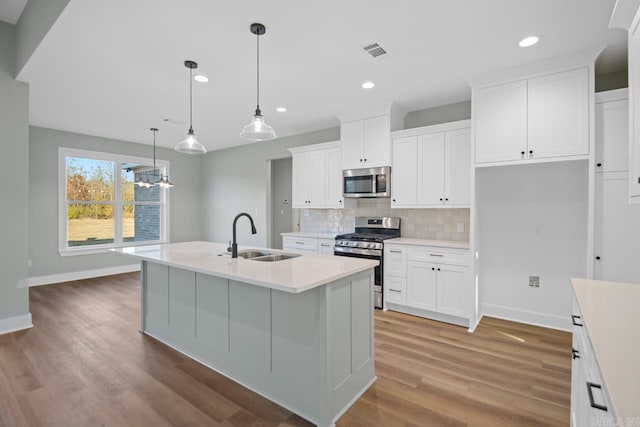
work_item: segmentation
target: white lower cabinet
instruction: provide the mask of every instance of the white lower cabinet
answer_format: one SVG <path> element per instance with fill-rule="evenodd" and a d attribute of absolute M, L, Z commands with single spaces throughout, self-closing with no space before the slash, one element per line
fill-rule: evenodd
<path fill-rule="evenodd" d="M 385 246 L 384 263 L 384 286 L 385 308 L 465 326 L 470 326 L 472 291 L 469 264 L 469 254 L 468 250 L 394 244 Z"/>
<path fill-rule="evenodd" d="M 289 235 L 282 236 L 282 246 L 283 250 L 290 252 L 304 254 L 314 254 L 333 255 L 334 245 L 334 239 L 330 238 L 322 238 L 301 236 Z"/>
<path fill-rule="evenodd" d="M 571 417 L 571 427 L 619 425 L 614 423 L 616 419 L 607 390 L 605 385 L 591 344 L 586 326 L 579 309 L 578 303 L 574 299 L 574 309 L 572 317 L 573 328 L 572 357 Z"/>

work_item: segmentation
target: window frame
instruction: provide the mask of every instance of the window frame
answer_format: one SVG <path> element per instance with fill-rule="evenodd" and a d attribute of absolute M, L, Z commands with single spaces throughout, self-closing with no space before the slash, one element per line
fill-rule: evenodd
<path fill-rule="evenodd" d="M 121 197 L 121 164 L 126 163 L 153 164 L 153 158 L 140 157 L 72 148 L 68 147 L 59 147 L 58 152 L 58 252 L 60 256 L 68 256 L 106 253 L 110 249 L 115 248 L 155 244 L 168 243 L 170 234 L 169 226 L 170 204 L 170 192 L 164 188 L 160 188 L 160 202 L 124 202 Z M 97 160 L 114 162 L 114 192 L 113 196 L 114 216 L 114 242 L 110 243 L 84 246 L 69 246 L 67 232 L 68 228 L 67 219 L 67 190 L 66 161 L 67 157 L 76 157 Z M 135 242 L 123 242 L 123 207 L 127 205 L 149 205 L 160 206 L 160 239 Z M 160 174 L 169 175 L 170 161 L 156 159 L 155 164 Z"/>

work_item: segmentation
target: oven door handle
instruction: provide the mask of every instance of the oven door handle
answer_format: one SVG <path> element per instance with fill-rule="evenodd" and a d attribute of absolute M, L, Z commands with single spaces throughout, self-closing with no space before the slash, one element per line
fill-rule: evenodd
<path fill-rule="evenodd" d="M 364 249 L 348 247 L 334 247 L 334 255 L 346 254 L 350 254 L 363 255 L 381 258 L 382 256 L 382 250 Z"/>

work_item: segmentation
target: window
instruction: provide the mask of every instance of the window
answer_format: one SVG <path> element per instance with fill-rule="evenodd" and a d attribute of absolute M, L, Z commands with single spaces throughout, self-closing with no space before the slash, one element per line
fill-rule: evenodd
<path fill-rule="evenodd" d="M 103 252 L 109 248 L 134 245 L 166 242 L 168 234 L 168 191 L 157 186 L 145 187 L 134 184 L 143 178 L 151 182 L 158 181 L 161 175 L 168 175 L 169 162 L 156 160 L 156 167 L 154 171 L 152 159 L 131 157 L 60 147 L 59 153 L 59 251 L 62 256 L 70 255 Z"/>

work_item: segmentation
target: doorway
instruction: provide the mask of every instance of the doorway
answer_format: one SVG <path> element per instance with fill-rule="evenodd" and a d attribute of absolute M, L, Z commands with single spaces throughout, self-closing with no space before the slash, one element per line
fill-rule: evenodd
<path fill-rule="evenodd" d="M 270 190 L 271 200 L 271 216 L 271 224 L 270 247 L 277 249 L 282 249 L 282 242 L 281 233 L 293 231 L 292 192 L 292 158 L 287 158 L 271 160 L 271 186 Z"/>

